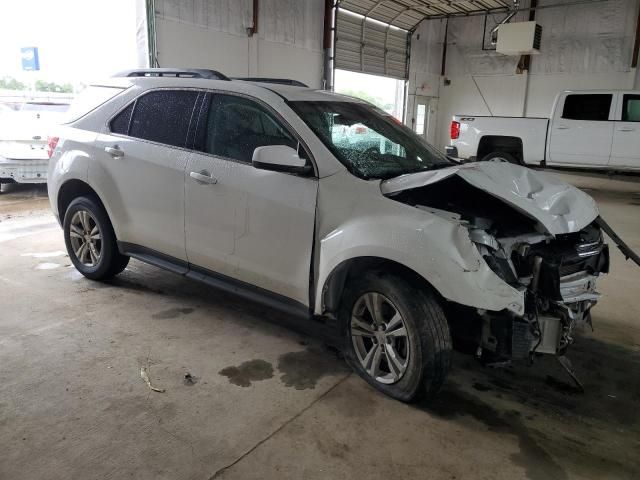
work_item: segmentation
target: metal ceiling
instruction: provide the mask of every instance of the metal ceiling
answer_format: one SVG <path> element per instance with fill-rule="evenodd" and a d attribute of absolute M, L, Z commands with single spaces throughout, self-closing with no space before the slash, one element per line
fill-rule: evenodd
<path fill-rule="evenodd" d="M 513 0 L 339 0 L 338 7 L 390 25 L 412 31 L 424 18 L 435 18 L 456 15 L 465 15 L 486 12 L 506 11 L 513 6 Z"/>

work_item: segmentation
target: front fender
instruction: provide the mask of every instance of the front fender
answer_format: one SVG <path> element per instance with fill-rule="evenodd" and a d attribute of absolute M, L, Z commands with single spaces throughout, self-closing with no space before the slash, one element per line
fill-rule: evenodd
<path fill-rule="evenodd" d="M 321 182 L 319 201 L 322 218 L 319 226 L 317 279 L 315 290 L 315 313 L 322 314 L 322 293 L 326 283 L 332 273 L 343 262 L 362 257 L 375 257 L 398 263 L 414 271 L 428 282 L 446 299 L 467 306 L 494 311 L 507 309 L 519 315 L 524 312 L 524 294 L 506 283 L 490 269 L 469 237 L 468 229 L 459 223 L 391 200 L 380 194 L 378 184 L 366 196 L 366 202 L 359 194 L 347 209 L 338 207 L 341 203 L 341 192 L 333 189 L 330 195 L 325 196 L 326 182 Z"/>

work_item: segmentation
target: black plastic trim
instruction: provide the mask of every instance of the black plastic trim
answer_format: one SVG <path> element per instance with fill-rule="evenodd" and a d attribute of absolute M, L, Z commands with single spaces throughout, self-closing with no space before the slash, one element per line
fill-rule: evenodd
<path fill-rule="evenodd" d="M 241 297 L 277 310 L 283 313 L 308 320 L 313 318 L 310 308 L 297 301 L 281 295 L 218 273 L 205 269 L 145 247 L 125 242 L 118 242 L 118 246 L 121 253 L 155 266 L 206 284 L 220 290 L 237 295 Z"/>
<path fill-rule="evenodd" d="M 145 69 L 137 69 L 121 71 L 114 75 L 114 77 L 166 77 L 189 78 L 197 78 L 230 81 L 228 77 L 218 71 L 209 69 L 191 69 L 169 68 L 149 68 Z"/>
<path fill-rule="evenodd" d="M 232 80 L 236 80 L 243 81 L 259 83 L 278 84 L 290 86 L 309 88 L 306 84 L 297 80 L 291 79 L 278 78 L 258 77 L 232 77 Z"/>

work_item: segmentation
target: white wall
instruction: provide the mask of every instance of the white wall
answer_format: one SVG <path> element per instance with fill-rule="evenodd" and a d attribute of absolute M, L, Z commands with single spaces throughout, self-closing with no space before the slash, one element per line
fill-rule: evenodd
<path fill-rule="evenodd" d="M 509 57 L 482 50 L 484 16 L 449 19 L 445 77 L 440 76 L 445 25 L 446 20 L 423 21 L 414 34 L 412 40 L 407 124 L 411 125 L 414 95 L 438 96 L 438 121 L 435 144 L 439 149 L 447 145 L 450 119 L 455 114 L 545 117 L 549 114 L 556 95 L 566 89 L 632 89 L 636 80 L 636 72 L 630 68 L 639 0 L 613 0 L 596 4 L 568 6 L 537 10 L 536 21 L 543 26 L 541 53 L 532 57 L 530 72 L 517 73 L 518 57 Z M 503 15 L 496 14 L 487 18 L 487 33 Z M 561 0 L 540 0 L 539 6 L 565 2 Z M 528 13 L 522 12 L 513 21 L 528 21 Z M 449 85 L 444 84 L 444 78 L 450 81 Z M 489 44 L 488 35 L 484 44 Z"/>
<path fill-rule="evenodd" d="M 158 61 L 161 67 L 195 67 L 216 69 L 229 76 L 258 76 L 288 78 L 299 80 L 313 87 L 321 87 L 323 59 L 322 45 L 324 0 L 261 0 L 259 6 L 258 33 L 252 37 L 248 37 L 247 30 L 252 24 L 252 0 L 156 0 L 156 22 Z"/>

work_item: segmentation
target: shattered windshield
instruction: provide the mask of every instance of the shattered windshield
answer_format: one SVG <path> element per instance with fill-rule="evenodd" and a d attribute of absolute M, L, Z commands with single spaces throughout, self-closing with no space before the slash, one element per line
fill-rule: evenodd
<path fill-rule="evenodd" d="M 305 122 L 342 163 L 355 175 L 367 179 L 386 179 L 405 174 L 451 166 L 453 162 L 391 116 L 376 107 L 367 104 L 343 101 L 329 102 L 297 101 L 289 103 L 292 107 Z"/>

